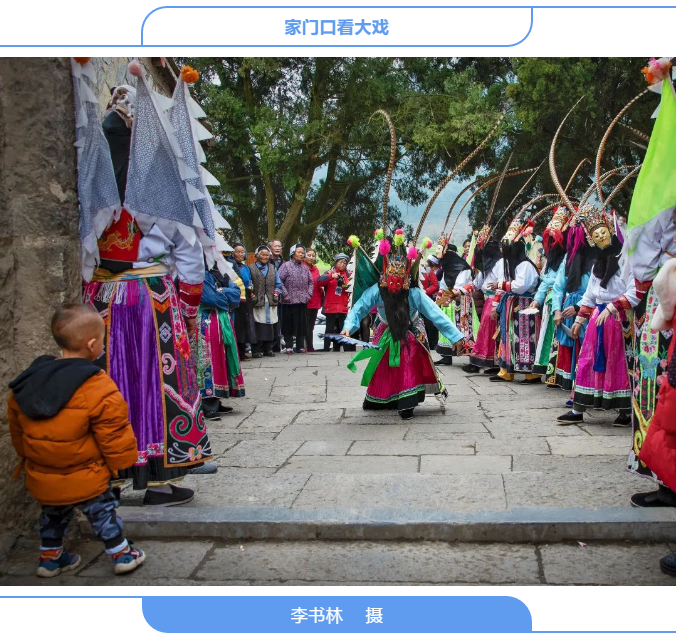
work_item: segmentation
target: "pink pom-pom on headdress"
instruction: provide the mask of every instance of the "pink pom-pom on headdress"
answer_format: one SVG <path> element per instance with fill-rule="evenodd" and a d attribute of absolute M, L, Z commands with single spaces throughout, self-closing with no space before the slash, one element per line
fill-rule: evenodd
<path fill-rule="evenodd" d="M 385 239 L 384 239 L 380 241 L 379 248 L 379 253 L 384 256 L 385 256 L 390 253 L 391 249 L 391 245 L 389 241 Z"/>
<path fill-rule="evenodd" d="M 413 260 L 417 259 L 418 255 L 418 250 L 415 246 L 411 246 L 410 248 L 409 246 L 407 253 L 407 257 L 409 260 Z"/>
<path fill-rule="evenodd" d="M 671 61 L 669 57 L 656 58 L 654 57 L 650 59 L 648 66 L 642 69 L 641 71 L 645 76 L 647 82 L 652 85 L 659 83 L 668 77 L 668 74 L 671 67 Z"/>
<path fill-rule="evenodd" d="M 427 238 L 423 243 L 423 248 L 426 249 L 431 249 L 433 245 L 433 243 L 431 239 Z"/>
<path fill-rule="evenodd" d="M 402 235 L 404 234 L 404 230 L 401 228 L 399 228 L 395 230 L 395 235 Z"/>
<path fill-rule="evenodd" d="M 141 63 L 137 60 L 132 60 L 128 65 L 128 70 L 131 75 L 137 77 L 141 77 L 143 72 Z"/>

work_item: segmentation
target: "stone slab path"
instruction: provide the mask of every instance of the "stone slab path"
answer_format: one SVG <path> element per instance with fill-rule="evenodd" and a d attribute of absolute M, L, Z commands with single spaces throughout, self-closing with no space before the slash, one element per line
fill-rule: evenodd
<path fill-rule="evenodd" d="M 472 513 L 534 508 L 577 508 L 598 509 L 627 508 L 629 496 L 653 485 L 624 471 L 631 431 L 612 427 L 613 414 L 590 413 L 583 425 L 558 426 L 555 419 L 563 410 L 567 394 L 540 386 L 494 385 L 485 376 L 467 375 L 457 366 L 443 369 L 450 395 L 444 414 L 435 399 L 429 399 L 410 421 L 401 421 L 395 412 L 363 412 L 360 376 L 347 371 L 348 353 L 283 356 L 244 363 L 247 397 L 229 402 L 236 412 L 208 425 L 219 474 L 187 477 L 186 483 L 198 491 L 194 501 L 180 509 L 182 513 L 192 508 L 231 508 L 303 510 L 443 511 Z M 607 585 L 624 584 L 655 585 L 676 584 L 676 580 L 659 572 L 659 558 L 676 549 L 672 543 L 618 542 L 576 542 L 501 543 L 358 540 L 227 540 L 178 534 L 162 539 L 150 534 L 137 539 L 148 555 L 147 564 L 130 576 L 115 578 L 99 543 L 75 532 L 71 548 L 83 555 L 82 568 L 49 581 L 34 577 L 38 542 L 34 536 L 20 538 L 0 567 L 0 584 L 11 585 L 355 585 L 576 584 Z M 124 506 L 140 506 L 143 494 L 126 488 L 121 499 Z"/>
<path fill-rule="evenodd" d="M 103 552 L 100 543 L 84 539 L 70 545 L 70 550 L 78 552 L 83 560 L 81 568 L 49 580 L 35 577 L 37 540 L 23 538 L 13 549 L 6 561 L 0 562 L 0 585 L 25 586 L 75 586 L 79 585 L 126 586 L 183 585 L 469 585 L 676 585 L 676 579 L 660 572 L 659 559 L 676 549 L 673 544 L 630 543 L 588 543 L 518 544 L 364 541 L 280 541 L 154 540 L 140 543 L 147 555 L 147 562 L 128 576 L 114 577 L 109 558 Z"/>
<path fill-rule="evenodd" d="M 219 471 L 216 475 L 189 476 L 185 482 L 196 489 L 196 499 L 185 507 L 247 506 L 268 508 L 317 509 L 405 508 L 467 512 L 537 507 L 588 508 L 627 507 L 630 494 L 653 488 L 653 484 L 623 470 L 631 441 L 630 429 L 612 427 L 613 413 L 591 412 L 583 424 L 559 427 L 555 418 L 565 411 L 566 393 L 543 386 L 490 383 L 487 376 L 465 374 L 458 365 L 442 369 L 450 394 L 443 414 L 435 398 L 428 398 L 411 421 L 402 421 L 395 412 L 371 412 L 361 409 L 365 388 L 360 386 L 361 372 L 353 374 L 345 367 L 352 354 L 332 352 L 269 358 L 244 362 L 247 397 L 229 401 L 235 412 L 209 424 L 209 433 Z M 140 505 L 143 493 L 125 490 L 122 504 Z"/>

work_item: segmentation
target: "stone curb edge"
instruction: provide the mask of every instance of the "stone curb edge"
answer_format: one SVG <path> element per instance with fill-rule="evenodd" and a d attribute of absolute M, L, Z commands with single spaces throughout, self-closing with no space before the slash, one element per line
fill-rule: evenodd
<path fill-rule="evenodd" d="M 278 508 L 231 507 L 217 508 L 157 508 L 121 507 L 119 513 L 125 524 L 125 533 L 134 538 L 186 538 L 309 540 L 426 540 L 466 542 L 510 542 L 547 543 L 570 540 L 637 541 L 676 542 L 676 509 L 603 508 L 598 510 L 579 508 L 527 508 L 496 512 L 463 513 L 427 510 L 372 509 L 366 510 L 337 509 L 317 510 L 298 510 Z M 90 527 L 84 522 L 83 528 Z"/>

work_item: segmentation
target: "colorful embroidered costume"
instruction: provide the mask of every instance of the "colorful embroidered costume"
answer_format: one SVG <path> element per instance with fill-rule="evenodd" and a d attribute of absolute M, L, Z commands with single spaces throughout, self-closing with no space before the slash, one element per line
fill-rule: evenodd
<path fill-rule="evenodd" d="M 197 359 L 198 382 L 202 398 L 207 407 L 207 400 L 217 400 L 221 398 L 241 397 L 245 395 L 244 382 L 241 371 L 236 339 L 230 311 L 239 305 L 240 290 L 229 278 L 220 276 L 220 284 L 211 272 L 206 271 L 204 289 L 198 317 Z M 219 409 L 215 401 L 215 411 Z"/>
<path fill-rule="evenodd" d="M 454 344 L 464 338 L 454 325 L 435 304 L 418 288 L 411 288 L 408 292 L 408 314 L 411 324 L 404 339 L 396 341 L 392 338 L 379 285 L 374 285 L 363 293 L 346 318 L 344 329 L 355 332 L 362 318 L 368 314 L 373 307 L 377 306 L 378 314 L 372 343 L 380 345 L 378 350 L 365 349 L 357 353 L 349 366 L 355 370 L 354 363 L 366 358 L 370 360 L 362 379 L 362 386 L 368 386 L 363 408 L 368 409 L 390 408 L 402 411 L 410 410 L 425 400 L 426 386 L 431 386 L 435 394 L 446 390 L 441 383 L 430 357 L 422 316 L 427 318 Z"/>
<path fill-rule="evenodd" d="M 83 301 L 97 309 L 106 323 L 104 354 L 98 361 L 117 385 L 129 406 L 129 418 L 137 440 L 138 460 L 133 467 L 119 472 L 120 478 L 132 478 L 135 489 L 180 478 L 212 455 L 203 415 L 197 378 L 186 322 L 196 319 L 202 294 L 205 256 L 213 261 L 215 254 L 202 248 L 212 244 L 213 226 L 212 210 L 203 180 L 208 172 L 199 167 L 198 145 L 193 135 L 195 122 L 188 117 L 187 87 L 179 80 L 174 98 L 174 114 L 187 126 L 184 130 L 172 126 L 147 81 L 143 70 L 139 67 L 134 114 L 127 119 L 132 131 L 127 153 L 121 149 L 119 120 L 104 129 L 112 154 L 111 165 L 83 150 L 79 160 L 84 164 L 96 159 L 96 181 L 118 184 L 124 208 L 106 223 L 93 216 L 94 235 L 98 238 L 93 248 L 87 248 L 82 266 L 85 280 Z M 92 182 L 78 182 L 84 193 Z"/>
<path fill-rule="evenodd" d="M 479 245 L 476 258 L 477 266 L 480 271 L 474 285 L 483 292 L 485 299 L 473 351 L 470 357 L 470 364 L 478 368 L 491 369 L 498 366 L 498 347 L 496 334 L 498 325 L 497 319 L 492 319 L 492 312 L 494 308 L 494 299 L 496 292 L 489 287 L 490 284 L 503 282 L 504 264 L 498 242 L 490 239 L 485 245 Z"/>

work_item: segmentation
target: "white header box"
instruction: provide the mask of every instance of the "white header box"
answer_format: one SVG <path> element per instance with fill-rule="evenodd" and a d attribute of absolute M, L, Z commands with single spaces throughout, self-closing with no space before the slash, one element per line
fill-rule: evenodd
<path fill-rule="evenodd" d="M 533 10 L 527 7 L 498 8 L 494 7 L 436 7 L 354 6 L 318 7 L 300 6 L 278 7 L 263 6 L 253 7 L 168 7 L 157 8 L 144 19 L 142 30 L 142 44 L 156 46 L 252 47 L 386 47 L 411 48 L 434 47 L 509 47 L 518 45 L 528 37 L 533 27 Z"/>

